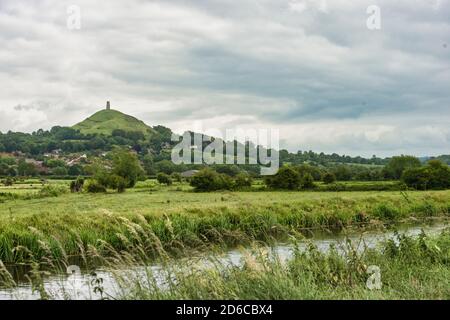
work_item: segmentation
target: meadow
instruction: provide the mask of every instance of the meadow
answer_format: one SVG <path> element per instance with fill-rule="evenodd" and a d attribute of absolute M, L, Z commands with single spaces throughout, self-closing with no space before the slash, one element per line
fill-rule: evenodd
<path fill-rule="evenodd" d="M 144 249 L 146 255 L 157 257 L 162 249 L 170 254 L 176 255 L 189 249 L 195 250 L 213 245 L 228 247 L 259 241 L 270 242 L 306 234 L 315 229 L 338 231 L 350 228 L 368 228 L 380 226 L 386 223 L 397 223 L 427 219 L 448 218 L 450 209 L 450 191 L 431 191 L 325 192 L 317 191 L 303 192 L 273 191 L 262 190 L 261 184 L 257 182 L 253 188 L 244 192 L 225 192 L 195 193 L 186 182 L 168 186 L 161 186 L 153 180 L 148 180 L 123 193 L 92 194 L 82 193 L 78 194 L 42 192 L 46 187 L 40 187 L 30 190 L 32 180 L 22 184 L 22 192 L 19 185 L 1 188 L 4 195 L 11 191 L 26 194 L 10 198 L 4 196 L 0 203 L 0 259 L 5 263 L 39 261 L 44 257 L 58 260 L 79 256 L 91 248 L 103 253 L 113 250 L 124 251 L 141 256 Z M 50 181 L 60 188 L 67 188 L 65 181 Z"/>

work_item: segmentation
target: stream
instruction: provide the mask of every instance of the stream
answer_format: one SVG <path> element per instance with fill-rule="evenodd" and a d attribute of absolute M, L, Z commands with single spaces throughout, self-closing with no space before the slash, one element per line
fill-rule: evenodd
<path fill-rule="evenodd" d="M 71 266 L 67 274 L 53 274 L 42 279 L 45 290 L 50 294 L 52 299 L 73 299 L 77 300 L 98 299 L 102 297 L 100 293 L 95 291 L 95 279 L 102 279 L 100 284 L 103 289 L 103 297 L 115 298 L 123 294 L 126 287 L 118 282 L 117 274 L 123 275 L 122 279 L 129 277 L 130 281 L 137 279 L 146 282 L 149 273 L 159 287 L 164 287 L 167 276 L 166 268 L 161 265 L 155 264 L 150 266 L 132 267 L 131 269 L 110 271 L 100 268 L 95 271 L 96 277 L 89 273 L 84 272 L 75 266 Z M 357 250 L 362 250 L 366 247 L 375 248 L 380 243 L 389 239 L 395 239 L 395 231 L 368 231 L 360 233 L 342 234 L 319 234 L 314 236 L 306 241 L 301 241 L 297 244 L 300 250 L 305 250 L 309 243 L 313 243 L 321 252 L 327 252 L 334 245 L 339 252 L 339 247 L 346 239 L 350 239 L 353 245 L 357 246 Z M 212 265 L 213 260 L 224 266 L 241 266 L 243 262 L 243 256 L 251 251 L 240 249 L 236 249 L 220 254 L 207 255 L 178 259 L 174 265 L 178 268 L 206 268 Z M 17 285 L 13 288 L 0 288 L 0 300 L 27 300 L 40 299 L 39 292 L 33 291 L 29 282 L 24 281 L 24 276 L 21 281 L 17 281 Z M 412 236 L 417 236 L 424 230 L 427 235 L 437 234 L 450 226 L 448 222 L 413 226 L 397 226 L 397 233 Z M 282 260 L 287 260 L 292 257 L 294 244 L 279 243 L 269 248 L 269 252 L 276 255 Z"/>

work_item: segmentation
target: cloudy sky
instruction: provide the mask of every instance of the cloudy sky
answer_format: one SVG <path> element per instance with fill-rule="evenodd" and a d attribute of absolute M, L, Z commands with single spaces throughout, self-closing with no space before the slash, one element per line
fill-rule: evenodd
<path fill-rule="evenodd" d="M 175 0 L 155 1 L 133 0 L 96 1 L 26 0 L 0 0 L 0 131 L 31 131 L 41 128 L 48 129 L 55 125 L 73 125 L 104 106 L 106 100 L 111 100 L 112 107 L 141 119 L 150 125 L 162 124 L 180 132 L 192 128 L 195 121 L 201 120 L 206 128 L 276 128 L 280 130 L 281 146 L 291 150 L 309 150 L 369 156 L 373 154 L 384 156 L 403 153 L 419 155 L 450 154 L 450 1 L 446 0 L 269 0 Z M 377 5 L 381 11 L 381 29 L 367 28 L 367 21 L 371 14 L 366 11 L 370 5 Z M 71 5 L 80 9 L 80 29 L 77 28 L 77 12 Z"/>

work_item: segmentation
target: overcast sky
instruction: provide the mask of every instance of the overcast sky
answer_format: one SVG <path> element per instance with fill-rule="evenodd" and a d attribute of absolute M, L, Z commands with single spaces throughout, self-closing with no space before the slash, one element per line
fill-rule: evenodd
<path fill-rule="evenodd" d="M 41 128 L 48 129 L 55 125 L 73 125 L 101 108 L 110 100 L 113 108 L 140 118 L 150 125 L 162 124 L 178 132 L 191 129 L 196 120 L 202 120 L 206 128 L 276 128 L 280 130 L 281 146 L 292 150 L 309 150 L 369 156 L 373 155 L 386 156 L 395 154 L 436 155 L 450 152 L 450 1 L 442 0 L 329 0 L 174 0 L 170 1 L 118 0 L 110 1 L 0 0 L 0 131 L 31 131 Z M 366 11 L 369 5 L 377 5 L 381 10 L 381 30 L 370 30 L 365 23 L 370 15 Z M 73 29 L 76 12 L 67 10 L 70 5 L 78 5 L 81 11 L 81 29 Z"/>

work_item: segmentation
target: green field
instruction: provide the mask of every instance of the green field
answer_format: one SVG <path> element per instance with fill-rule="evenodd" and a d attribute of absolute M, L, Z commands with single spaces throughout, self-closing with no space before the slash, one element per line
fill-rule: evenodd
<path fill-rule="evenodd" d="M 377 225 L 382 222 L 398 222 L 407 220 L 449 216 L 450 202 L 450 191 L 410 192 L 298 192 L 264 191 L 255 186 L 256 191 L 199 193 L 192 192 L 190 186 L 184 183 L 167 187 L 159 185 L 154 180 L 148 180 L 122 194 L 113 193 L 101 194 L 72 194 L 68 193 L 53 197 L 40 194 L 36 197 L 5 199 L 0 203 L 0 259 L 4 262 L 13 262 L 35 260 L 47 256 L 58 259 L 68 255 L 79 255 L 92 248 L 105 252 L 111 249 L 133 251 L 134 243 L 147 243 L 147 250 L 156 254 L 155 241 L 168 251 L 178 251 L 187 248 L 196 249 L 211 244 L 232 246 L 257 240 L 268 241 L 287 238 L 309 228 L 325 228 L 338 231 L 344 228 Z M 25 191 L 31 184 L 22 184 Z M 64 181 L 52 182 L 64 186 Z"/>

